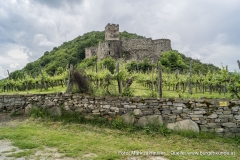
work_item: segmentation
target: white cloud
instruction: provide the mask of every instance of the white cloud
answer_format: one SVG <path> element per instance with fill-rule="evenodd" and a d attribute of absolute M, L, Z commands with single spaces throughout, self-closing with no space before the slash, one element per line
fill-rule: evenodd
<path fill-rule="evenodd" d="M 0 79 L 7 77 L 6 76 L 4 73 L 5 73 L 4 69 L 0 66 Z"/>
<path fill-rule="evenodd" d="M 22 50 L 18 49 L 13 49 L 8 51 L 8 55 L 11 59 L 20 61 L 25 60 L 29 57 L 28 56 L 26 53 L 22 52 Z"/>
<path fill-rule="evenodd" d="M 15 70 L 20 69 L 20 65 L 17 63 L 13 63 L 15 64 L 10 64 L 10 69 L 11 71 Z"/>
<path fill-rule="evenodd" d="M 240 52 L 240 34 L 239 30 L 240 20 L 238 16 L 240 13 L 240 0 L 221 1 L 215 0 L 203 0 L 199 1 L 185 0 L 179 1 L 171 0 L 167 1 L 159 0 L 151 0 L 151 4 L 148 0 L 131 1 L 127 0 L 68 0 L 50 0 L 22 0 L 20 1 L 13 0 L 9 1 L 0 1 L 0 64 L 5 71 L 12 64 L 18 63 L 21 68 L 27 63 L 35 60 L 42 56 L 45 51 L 49 51 L 55 46 L 60 46 L 63 42 L 71 40 L 78 36 L 88 32 L 99 30 L 103 30 L 107 23 L 116 23 L 120 25 L 120 31 L 127 31 L 155 39 L 164 38 L 170 38 L 172 43 L 172 48 L 181 52 L 187 56 L 199 59 L 204 62 L 208 63 L 212 63 L 219 66 L 221 62 L 233 70 L 238 68 L 235 64 Z"/>
<path fill-rule="evenodd" d="M 41 34 L 36 34 L 34 37 L 33 42 L 37 45 L 41 47 L 53 47 L 55 44 L 54 43 L 49 41 L 45 35 Z"/>

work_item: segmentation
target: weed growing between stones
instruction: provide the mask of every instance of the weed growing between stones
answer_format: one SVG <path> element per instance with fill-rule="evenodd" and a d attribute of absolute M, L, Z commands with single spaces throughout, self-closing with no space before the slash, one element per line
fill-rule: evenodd
<path fill-rule="evenodd" d="M 130 97 L 133 97 L 134 95 L 134 90 L 128 87 L 126 87 L 123 89 L 122 96 Z"/>
<path fill-rule="evenodd" d="M 9 116 L 11 117 L 15 117 L 18 116 L 23 115 L 23 112 L 19 111 L 14 111 L 12 112 L 11 112 Z"/>
<path fill-rule="evenodd" d="M 46 109 L 36 107 L 32 107 L 34 108 L 31 108 L 29 115 L 33 118 L 48 118 L 50 116 L 48 112 L 47 113 Z"/>
<path fill-rule="evenodd" d="M 119 116 L 118 115 L 112 118 L 109 118 L 110 124 L 113 128 L 120 129 L 124 128 L 125 126 L 123 122 L 123 119 Z"/>

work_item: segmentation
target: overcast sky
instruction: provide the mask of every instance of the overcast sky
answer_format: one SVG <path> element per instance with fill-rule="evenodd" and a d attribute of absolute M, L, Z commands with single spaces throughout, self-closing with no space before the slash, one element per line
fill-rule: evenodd
<path fill-rule="evenodd" d="M 120 25 L 120 31 L 127 31 L 155 39 L 166 38 L 170 39 L 172 43 L 172 48 L 190 57 L 198 59 L 205 63 L 212 63 L 217 66 L 221 67 L 221 64 L 227 65 L 231 71 L 238 70 L 237 61 L 240 57 L 240 0 L 200 0 L 196 1 L 192 0 L 104 0 L 0 0 L 0 79 L 7 76 L 7 70 L 13 71 L 17 69 L 21 69 L 28 63 L 36 60 L 43 55 L 44 51 L 50 51 L 56 46 L 60 46 L 63 42 L 71 40 L 87 32 L 96 31 L 103 31 L 107 23 L 114 23 Z"/>

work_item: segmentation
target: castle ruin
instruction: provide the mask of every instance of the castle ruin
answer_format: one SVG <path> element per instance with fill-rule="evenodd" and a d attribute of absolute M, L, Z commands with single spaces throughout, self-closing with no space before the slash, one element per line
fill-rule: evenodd
<path fill-rule="evenodd" d="M 152 40 L 151 38 L 147 38 L 125 39 L 120 39 L 119 30 L 119 25 L 113 24 L 108 24 L 105 28 L 105 41 L 101 42 L 99 42 L 98 47 L 90 47 L 85 49 L 85 57 L 88 58 L 97 55 L 98 60 L 102 60 L 100 59 L 110 56 L 114 58 L 115 59 L 123 58 L 126 60 L 142 60 L 145 58 L 149 59 L 150 61 L 157 62 L 160 57 L 162 52 L 165 52 L 171 50 L 171 41 L 168 39 L 162 39 Z"/>

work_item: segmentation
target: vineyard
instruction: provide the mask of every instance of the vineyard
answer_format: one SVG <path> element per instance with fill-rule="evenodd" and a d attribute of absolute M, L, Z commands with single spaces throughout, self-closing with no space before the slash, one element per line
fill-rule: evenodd
<path fill-rule="evenodd" d="M 6 92 L 17 91 L 15 92 L 22 91 L 27 91 L 35 89 L 44 90 L 48 90 L 50 87 L 53 88 L 57 86 L 61 86 L 64 87 L 67 78 L 68 72 L 67 70 L 62 73 L 58 75 L 52 76 L 49 75 L 43 70 L 42 74 L 38 74 L 40 75 L 34 77 L 26 73 L 24 74 L 24 78 L 20 79 L 20 78 L 15 80 L 10 78 L 6 78 L 6 79 L 0 81 L 1 92 Z"/>
<path fill-rule="evenodd" d="M 175 97 L 183 97 L 185 94 L 189 97 L 195 97 L 192 95 L 200 95 L 204 97 L 211 97 L 211 95 L 221 98 L 225 97 L 230 98 L 236 97 L 239 98 L 238 94 L 240 85 L 240 74 L 236 72 L 230 74 L 227 67 L 222 67 L 221 72 L 213 72 L 209 71 L 205 74 L 201 73 L 195 74 L 185 73 L 181 73 L 177 70 L 171 73 L 165 73 L 163 70 L 162 77 L 162 81 L 159 81 L 159 69 L 152 64 L 147 66 L 146 70 L 142 70 L 139 68 L 129 70 L 129 63 L 122 61 L 118 61 L 119 68 L 116 68 L 116 63 L 113 59 L 104 60 L 97 63 L 94 59 L 85 61 L 85 64 L 80 64 L 78 67 L 79 70 L 84 68 L 84 72 L 80 72 L 86 74 L 93 90 L 93 95 L 111 95 L 134 96 L 159 97 L 159 84 L 162 83 L 163 96 L 168 97 L 168 95 Z M 49 88 L 53 88 L 60 85 L 64 90 L 66 88 L 69 72 L 67 69 L 61 73 L 54 76 L 48 75 L 43 69 L 43 72 L 37 76 L 33 77 L 27 74 L 24 75 L 24 78 L 15 80 L 11 79 L 11 77 L 0 81 L 1 92 L 5 93 L 13 91 L 28 91 L 33 89 L 46 90 Z"/>
<path fill-rule="evenodd" d="M 234 73 L 230 75 L 227 69 L 223 67 L 219 73 L 211 73 L 210 71 L 205 74 L 192 74 L 194 75 L 186 74 L 180 74 L 176 71 L 175 73 L 162 73 L 162 86 L 163 92 L 172 92 L 176 94 L 180 97 L 185 93 L 189 95 L 200 94 L 209 97 L 209 95 L 217 94 L 219 98 L 222 97 L 226 97 L 230 95 L 232 97 L 236 96 L 239 90 L 240 84 L 240 74 Z M 105 94 L 117 94 L 118 90 L 117 80 L 120 79 L 123 87 L 123 91 L 122 94 L 128 96 L 138 95 L 142 95 L 135 91 L 149 92 L 148 97 L 158 97 L 159 84 L 158 81 L 159 74 L 157 68 L 153 68 L 145 72 L 132 71 L 132 72 L 127 71 L 126 64 L 122 64 L 120 68 L 119 74 L 118 72 L 111 73 L 106 67 L 97 72 L 92 68 L 85 69 L 87 74 L 93 84 L 95 88 L 102 88 L 102 90 L 105 90 Z M 126 92 L 125 94 L 124 88 Z"/>

